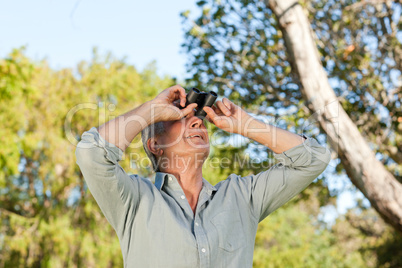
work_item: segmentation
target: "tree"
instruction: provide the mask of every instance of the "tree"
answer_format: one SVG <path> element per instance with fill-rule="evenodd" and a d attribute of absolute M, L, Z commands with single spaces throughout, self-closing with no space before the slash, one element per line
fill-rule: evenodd
<path fill-rule="evenodd" d="M 87 188 L 74 156 L 75 146 L 83 132 L 104 122 L 110 117 L 117 116 L 150 99 L 162 89 L 172 85 L 173 81 L 169 77 L 161 78 L 156 75 L 155 65 L 151 64 L 140 73 L 133 66 L 111 56 L 101 57 L 95 51 L 92 61 L 79 63 L 74 73 L 72 69 L 52 70 L 45 61 L 34 62 L 24 55 L 24 49 L 15 49 L 0 62 L 0 153 L 0 267 L 122 267 L 123 263 L 120 247 L 116 234 L 107 222 Z M 139 136 L 127 151 L 126 157 L 119 163 L 129 172 L 135 172 L 147 176 L 150 172 L 147 161 L 141 161 L 146 158 Z M 130 164 L 138 159 L 137 166 Z"/>
<path fill-rule="evenodd" d="M 198 5 L 202 8 L 202 14 L 195 21 L 190 20 L 188 12 L 182 13 L 187 23 L 186 41 L 183 45 L 189 54 L 189 70 L 194 76 L 193 83 L 206 84 L 235 99 L 257 114 L 276 116 L 286 120 L 287 126 L 314 134 L 319 132 L 310 121 L 316 121 L 318 127 L 325 131 L 330 143 L 340 159 L 338 170 L 344 168 L 350 179 L 370 201 L 372 205 L 384 219 L 398 230 L 402 231 L 402 188 L 400 181 L 401 163 L 399 158 L 401 139 L 400 130 L 402 126 L 401 99 L 401 43 L 401 16 L 392 16 L 392 10 L 400 10 L 401 4 L 396 1 L 386 1 L 380 4 L 363 3 L 356 1 L 316 1 L 300 3 L 296 1 L 266 1 L 228 0 L 224 1 L 199 1 Z M 338 99 L 330 85 L 325 70 L 336 90 L 347 97 Z M 314 12 L 310 22 L 302 5 Z M 319 51 L 313 37 L 316 33 L 320 39 L 316 41 L 321 45 Z M 375 48 L 370 47 L 369 38 L 375 38 Z"/>
<path fill-rule="evenodd" d="M 82 132 L 102 123 L 112 116 L 116 116 L 153 97 L 162 89 L 172 85 L 172 79 L 157 77 L 154 64 L 139 73 L 133 66 L 111 56 L 101 57 L 95 51 L 92 61 L 79 63 L 75 69 L 52 70 L 45 61 L 34 62 L 25 56 L 23 49 L 16 49 L 0 61 L 0 119 L 1 127 L 0 158 L 0 267 L 122 267 L 123 263 L 119 243 L 114 231 L 107 222 L 87 188 L 74 158 L 74 147 Z M 400 237 L 373 217 L 362 217 L 355 213 L 348 214 L 348 220 L 338 219 L 334 228 L 328 228 L 319 221 L 320 206 L 330 200 L 327 189 L 322 188 L 320 180 L 313 184 L 321 187 L 311 187 L 261 223 L 257 234 L 254 263 L 255 267 L 265 267 L 282 264 L 304 267 L 320 263 L 341 266 L 398 267 L 402 264 L 393 257 L 401 254 Z M 226 178 L 229 172 L 245 175 L 269 166 L 269 158 L 251 165 L 252 158 L 245 153 L 240 153 L 238 159 L 232 156 L 238 153 L 239 147 L 234 142 L 232 146 L 213 146 L 211 157 L 204 167 L 204 174 L 213 184 Z M 150 175 L 150 163 L 146 159 L 139 139 L 135 139 L 120 163 L 126 171 L 138 173 L 145 177 Z M 216 162 L 228 156 L 230 168 L 222 170 Z M 212 139 L 222 140 L 219 133 Z"/>
<path fill-rule="evenodd" d="M 386 221 L 402 232 L 402 194 L 402 185 L 385 167 L 376 157 L 366 141 L 345 111 L 339 104 L 334 92 L 330 86 L 329 82 L 321 63 L 308 20 L 302 8 L 297 1 L 271 1 L 267 3 L 278 19 L 281 30 L 283 34 L 288 55 L 294 71 L 299 79 L 300 88 L 309 108 L 316 116 L 317 121 L 327 134 L 332 147 L 338 149 L 338 155 L 349 177 L 352 181 L 370 201 L 372 205 Z"/>

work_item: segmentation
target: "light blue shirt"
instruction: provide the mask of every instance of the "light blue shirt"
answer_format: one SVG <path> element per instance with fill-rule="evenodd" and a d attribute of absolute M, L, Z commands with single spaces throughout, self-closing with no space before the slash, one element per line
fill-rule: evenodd
<path fill-rule="evenodd" d="M 204 179 L 196 210 L 194 214 L 177 179 L 171 174 L 156 172 L 155 182 L 137 175 L 128 175 L 118 163 L 122 159 L 123 151 L 102 138 L 95 127 L 83 134 L 76 150 L 77 162 L 91 192 L 105 216 L 116 232 L 120 242 L 125 267 L 142 267 L 185 268 L 252 267 L 255 238 L 258 223 L 309 185 L 326 167 L 330 159 L 330 151 L 319 145 L 315 139 L 306 137 L 304 143 L 279 154 L 274 154 L 279 163 L 269 169 L 258 174 L 244 177 L 234 174 L 214 186 Z"/>

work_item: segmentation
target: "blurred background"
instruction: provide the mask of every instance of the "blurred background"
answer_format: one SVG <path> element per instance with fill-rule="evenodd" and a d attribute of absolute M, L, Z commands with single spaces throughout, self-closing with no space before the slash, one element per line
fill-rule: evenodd
<path fill-rule="evenodd" d="M 194 86 L 204 90 L 216 90 L 222 98 L 226 96 L 260 119 L 285 129 L 313 137 L 332 150 L 333 159 L 325 172 L 304 191 L 260 223 L 255 243 L 254 267 L 402 267 L 402 108 L 402 1 L 359 1 L 353 0 L 301 1 L 290 8 L 298 20 L 289 21 L 311 31 L 315 46 L 305 49 L 317 54 L 324 71 L 319 79 L 327 81 L 331 88 L 318 94 L 335 94 L 339 102 L 339 109 L 346 112 L 342 122 L 335 122 L 337 140 L 329 140 L 331 134 L 316 115 L 322 107 L 316 107 L 306 93 L 308 87 L 295 67 L 304 58 L 292 53 L 289 40 L 298 38 L 284 28 L 275 1 L 267 2 L 254 0 L 156 1 L 29 1 L 0 1 L 0 144 L 0 267 L 124 267 L 117 236 L 104 217 L 87 188 L 75 160 L 74 151 L 82 133 L 155 97 L 161 90 L 178 83 L 188 89 Z M 218 130 L 208 124 L 212 142 L 211 154 L 205 165 L 203 174 L 213 185 L 233 173 L 244 175 L 260 172 L 273 163 L 272 151 L 253 142 Z M 128 172 L 152 178 L 151 166 L 137 136 L 119 164 Z M 356 141 L 371 153 L 351 152 L 346 141 Z M 341 123 L 348 117 L 353 124 L 345 129 Z M 212 163 L 225 159 L 226 168 Z"/>

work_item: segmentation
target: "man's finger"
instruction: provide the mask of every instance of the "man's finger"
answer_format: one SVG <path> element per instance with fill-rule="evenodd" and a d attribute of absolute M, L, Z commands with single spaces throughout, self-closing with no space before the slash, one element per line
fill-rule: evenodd
<path fill-rule="evenodd" d="M 180 96 L 181 102 L 181 106 L 184 107 L 186 103 L 186 94 L 184 89 L 182 88 L 183 89 Z"/>
<path fill-rule="evenodd" d="M 224 115 L 229 116 L 231 115 L 231 113 L 227 106 L 221 101 L 217 101 L 216 103 L 217 107 L 221 110 Z"/>
<path fill-rule="evenodd" d="M 176 87 L 176 92 L 178 92 L 179 93 L 180 103 L 181 106 L 184 107 L 186 102 L 186 93 L 184 88 L 179 85 L 174 86 Z"/>
<path fill-rule="evenodd" d="M 223 103 L 228 109 L 230 112 L 232 109 L 232 105 L 233 103 L 227 98 L 223 98 L 222 103 L 223 101 Z"/>
<path fill-rule="evenodd" d="M 197 106 L 197 103 L 193 103 L 189 105 L 185 108 L 181 110 L 183 114 L 182 113 L 182 117 L 184 117 L 191 113 Z"/>
<path fill-rule="evenodd" d="M 170 94 L 174 93 L 173 94 L 173 100 L 180 99 L 180 104 L 183 108 L 185 106 L 186 98 L 186 96 L 185 89 L 179 85 L 175 85 L 170 88 Z"/>
<path fill-rule="evenodd" d="M 203 109 L 207 114 L 209 118 L 212 122 L 213 123 L 215 124 L 215 122 L 218 116 L 212 108 L 205 106 L 204 105 Z"/>
<path fill-rule="evenodd" d="M 208 115 L 204 118 L 210 123 L 213 123 L 211 119 L 210 119 Z"/>
<path fill-rule="evenodd" d="M 225 114 L 220 110 L 221 109 L 215 106 L 217 105 L 213 105 L 212 108 L 214 112 L 218 115 L 220 115 L 218 116 Z"/>

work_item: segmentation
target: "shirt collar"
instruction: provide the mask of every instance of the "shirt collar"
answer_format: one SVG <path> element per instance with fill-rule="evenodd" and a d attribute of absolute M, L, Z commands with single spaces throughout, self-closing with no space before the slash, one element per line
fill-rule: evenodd
<path fill-rule="evenodd" d="M 175 179 L 175 184 L 179 187 L 181 188 L 179 184 L 178 185 L 177 180 L 175 176 L 171 174 L 162 172 L 156 172 L 155 179 L 155 186 L 160 192 L 164 184 L 169 184 L 168 179 L 170 175 L 174 181 Z M 211 184 L 203 177 L 203 187 L 205 187 L 208 194 L 212 195 L 212 192 L 217 191 L 217 188 Z"/>

